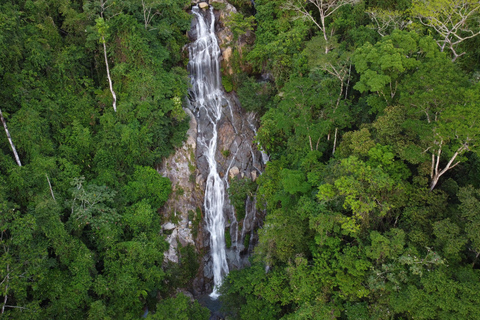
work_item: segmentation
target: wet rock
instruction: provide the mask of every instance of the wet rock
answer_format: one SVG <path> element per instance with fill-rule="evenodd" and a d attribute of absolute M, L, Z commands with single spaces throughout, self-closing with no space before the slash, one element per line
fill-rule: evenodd
<path fill-rule="evenodd" d="M 203 293 L 205 284 L 204 281 L 205 278 L 203 277 L 196 277 L 192 282 L 193 295 L 197 297 L 201 295 Z"/>
<path fill-rule="evenodd" d="M 227 249 L 229 250 L 226 250 L 227 261 L 229 265 L 229 268 L 230 270 L 235 269 L 239 269 L 240 267 L 240 258 L 238 254 L 237 250 L 231 249 Z"/>
<path fill-rule="evenodd" d="M 210 279 L 214 278 L 213 277 L 213 273 L 212 262 L 210 261 L 204 265 L 204 277 Z"/>
<path fill-rule="evenodd" d="M 233 127 L 229 121 L 224 121 L 218 129 L 219 141 L 219 147 L 220 151 L 227 150 L 229 150 L 231 145 L 235 139 L 236 137 Z"/>

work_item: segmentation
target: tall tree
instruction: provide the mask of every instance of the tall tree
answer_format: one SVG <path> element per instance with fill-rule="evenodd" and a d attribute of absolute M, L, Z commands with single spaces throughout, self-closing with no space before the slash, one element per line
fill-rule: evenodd
<path fill-rule="evenodd" d="M 452 62 L 467 52 L 457 52 L 459 44 L 480 34 L 480 28 L 476 16 L 480 9 L 480 1 L 476 0 L 414 0 L 411 9 L 412 14 L 418 18 L 422 24 L 435 30 L 439 37 L 436 41 L 442 52 L 446 49 L 450 49 L 453 55 Z"/>
<path fill-rule="evenodd" d="M 387 10 L 379 8 L 374 8 L 366 11 L 372 21 L 375 24 L 374 29 L 376 29 L 379 35 L 383 37 L 390 33 L 393 30 L 403 30 L 409 23 L 402 18 L 402 12 L 397 10 Z"/>
<path fill-rule="evenodd" d="M 115 112 L 117 111 L 116 106 L 117 99 L 116 94 L 113 88 L 113 85 L 110 73 L 110 69 L 107 55 L 106 36 L 107 26 L 103 17 L 96 19 L 97 27 L 97 29 L 100 36 L 100 41 L 103 47 L 104 57 L 106 68 L 108 81 L 113 100 L 113 108 Z"/>
<path fill-rule="evenodd" d="M 15 146 L 11 137 L 8 129 L 7 124 L 3 116 L 1 109 L 0 110 L 0 119 L 3 125 L 9 142 L 11 147 L 14 154 L 15 159 L 18 165 L 18 166 L 22 166 L 20 159 L 16 150 Z"/>
<path fill-rule="evenodd" d="M 325 53 L 328 53 L 330 49 L 329 42 L 329 38 L 333 35 L 333 31 L 329 36 L 328 31 L 327 19 L 333 15 L 337 10 L 344 6 L 358 3 L 361 0 L 306 0 L 308 1 L 300 0 L 288 0 L 283 8 L 287 10 L 293 10 L 298 14 L 296 18 L 297 19 L 311 20 L 321 32 L 325 41 Z M 313 5 L 317 12 L 313 14 L 310 9 L 310 5 Z M 318 14 L 321 21 L 317 21 L 316 16 Z"/>
<path fill-rule="evenodd" d="M 108 25 L 106 21 L 121 13 L 120 7 L 115 8 L 116 4 L 115 1 L 105 0 L 100 0 L 100 18 L 96 19 L 96 26 L 99 37 L 103 47 L 104 57 L 106 67 L 108 83 L 109 83 L 109 88 L 111 92 L 113 100 L 113 108 L 115 112 L 117 111 L 116 106 L 117 99 L 116 94 L 113 88 L 113 85 L 110 73 L 110 69 L 108 61 L 107 53 L 106 36 L 107 38 Z M 117 11 L 111 14 L 107 18 L 107 14 L 115 10 Z"/>

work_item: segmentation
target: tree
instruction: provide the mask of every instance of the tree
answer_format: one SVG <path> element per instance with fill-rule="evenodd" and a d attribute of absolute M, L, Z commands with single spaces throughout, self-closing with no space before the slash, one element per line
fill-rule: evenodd
<path fill-rule="evenodd" d="M 458 193 L 458 196 L 461 203 L 459 207 L 461 214 L 462 220 L 464 220 L 465 230 L 466 236 L 469 241 L 469 249 L 474 255 L 472 264 L 472 268 L 474 267 L 477 260 L 480 255 L 480 236 L 477 231 L 480 226 L 480 189 L 475 189 L 470 185 L 460 189 Z"/>
<path fill-rule="evenodd" d="M 396 207 L 401 196 L 404 191 L 404 187 L 401 182 L 404 174 L 401 166 L 395 165 L 393 155 L 389 149 L 378 145 L 368 151 L 369 157 L 372 159 L 366 163 L 354 156 L 343 159 L 336 170 L 340 173 L 333 184 L 327 183 L 320 185 L 317 197 L 321 202 L 327 203 L 335 200 L 340 197 L 344 198 L 343 203 L 343 208 L 352 213 L 351 217 L 346 216 L 342 218 L 342 228 L 352 233 L 356 233 L 363 227 L 367 226 L 371 223 L 375 223 Z"/>
<path fill-rule="evenodd" d="M 374 8 L 376 9 L 371 9 L 366 12 L 369 16 L 371 20 L 375 23 L 375 28 L 380 36 L 385 37 L 390 30 L 403 30 L 408 24 L 408 22 L 404 20 L 402 16 L 402 12 L 397 10 L 386 10 L 379 8 Z"/>
<path fill-rule="evenodd" d="M 18 165 L 18 166 L 22 166 L 21 162 L 14 144 L 10 135 L 9 131 L 7 127 L 7 124 L 3 116 L 1 109 L 0 110 L 0 119 L 3 125 L 9 142 L 11 147 L 14 154 L 15 159 Z"/>
<path fill-rule="evenodd" d="M 239 42 L 241 36 L 245 35 L 248 32 L 254 30 L 255 20 L 255 16 L 246 17 L 241 13 L 231 12 L 227 18 L 225 24 L 230 29 L 233 34 L 233 41 Z"/>
<path fill-rule="evenodd" d="M 96 19 L 96 26 L 98 33 L 100 37 L 100 42 L 102 43 L 103 47 L 104 57 L 106 68 L 108 81 L 113 100 L 113 108 L 115 112 L 117 111 L 116 107 L 117 97 L 116 99 L 116 94 L 113 88 L 112 80 L 110 75 L 110 71 L 107 54 L 106 39 L 108 27 L 103 17 L 103 10 L 102 13 L 102 17 Z"/>
<path fill-rule="evenodd" d="M 156 29 L 154 28 L 150 28 L 149 30 L 149 26 L 151 22 L 155 16 L 160 14 L 160 11 L 154 7 L 158 7 L 158 5 L 162 2 L 160 2 L 153 0 L 147 1 L 149 0 L 142 0 L 142 9 L 144 18 L 144 22 L 145 30 L 151 31 Z"/>
<path fill-rule="evenodd" d="M 297 19 L 309 20 L 314 23 L 321 32 L 325 41 L 325 53 L 328 53 L 330 49 L 329 44 L 329 38 L 333 35 L 333 31 L 330 35 L 328 35 L 327 24 L 326 19 L 333 15 L 337 10 L 346 5 L 350 5 L 358 3 L 361 0 L 306 0 L 308 1 L 300 0 L 288 0 L 284 6 L 282 7 L 286 10 L 291 10 L 297 12 L 298 16 L 294 18 Z M 315 15 L 308 9 L 311 3 L 317 10 L 320 17 L 320 22 L 317 22 Z"/>
<path fill-rule="evenodd" d="M 430 190 L 434 189 L 442 175 L 456 166 L 462 161 L 461 155 L 468 151 L 476 151 L 479 129 L 480 113 L 477 102 L 478 98 L 477 87 L 469 88 L 469 84 L 451 61 L 440 55 L 435 58 L 433 57 L 422 63 L 414 73 L 406 77 L 401 89 L 406 93 L 398 101 L 409 108 L 409 119 L 405 122 L 404 127 L 418 134 L 421 140 L 416 143 L 423 148 L 423 153 L 430 154 L 431 160 L 430 179 L 431 177 Z M 441 169 L 441 163 L 444 159 L 448 162 Z"/>
<path fill-rule="evenodd" d="M 321 87 L 329 87 L 326 93 L 331 94 L 338 92 L 337 100 L 331 100 L 327 103 L 323 102 L 322 105 L 325 105 L 325 113 L 324 117 L 329 119 L 332 125 L 329 129 L 327 139 L 330 140 L 331 132 L 335 126 L 332 155 L 335 153 L 337 141 L 338 125 L 345 126 L 349 118 L 346 102 L 350 85 L 352 65 L 352 52 L 341 50 L 339 44 L 331 44 L 334 49 L 325 54 L 318 54 L 317 49 L 321 38 L 318 36 L 311 39 L 307 44 L 305 51 L 312 69 L 312 75 L 319 69 L 327 73 L 333 78 L 338 81 L 339 86 L 332 83 L 328 77 L 324 77 L 321 81 Z"/>
<path fill-rule="evenodd" d="M 156 320 L 206 320 L 210 318 L 210 313 L 208 309 L 200 305 L 197 300 L 190 301 L 190 299 L 182 293 L 178 293 L 176 297 L 169 298 L 164 300 L 157 304 L 157 308 L 156 313 L 147 317 L 147 319 Z"/>
<path fill-rule="evenodd" d="M 360 79 L 353 87 L 361 92 L 369 91 L 376 92 L 380 101 L 369 96 L 369 104 L 374 108 L 378 110 L 385 106 L 385 103 L 390 106 L 398 97 L 397 92 L 402 78 L 409 72 L 420 64 L 418 60 L 424 52 L 430 49 L 427 42 L 421 41 L 419 36 L 413 32 L 409 32 L 394 30 L 391 35 L 384 37 L 374 45 L 367 43 L 356 50 L 353 59 L 357 72 L 360 73 Z"/>
<path fill-rule="evenodd" d="M 476 16 L 480 8 L 480 2 L 477 0 L 414 0 L 412 4 L 411 13 L 418 18 L 423 25 L 434 29 L 440 38 L 436 41 L 442 52 L 446 49 L 451 49 L 453 56 L 452 62 L 467 52 L 457 53 L 458 45 L 464 41 L 473 38 L 480 34 L 480 30 Z"/>

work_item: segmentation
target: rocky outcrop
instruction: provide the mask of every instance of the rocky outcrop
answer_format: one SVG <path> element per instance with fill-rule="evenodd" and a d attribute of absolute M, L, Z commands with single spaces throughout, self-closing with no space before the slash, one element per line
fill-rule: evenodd
<path fill-rule="evenodd" d="M 192 225 L 193 225 L 192 216 L 195 217 L 192 213 L 196 212 L 197 208 L 201 208 L 203 197 L 201 187 L 196 183 L 197 173 L 195 162 L 195 156 L 197 132 L 197 123 L 193 115 L 187 108 L 185 111 L 190 117 L 189 129 L 187 132 L 187 139 L 181 148 L 177 149 L 175 153 L 163 162 L 162 167 L 158 170 L 161 175 L 167 177 L 171 180 L 173 190 L 172 195 L 163 208 L 163 220 L 167 222 L 163 224 L 162 229 L 170 246 L 165 255 L 166 259 L 173 262 L 178 262 L 178 245 L 185 246 L 190 244 L 195 245 L 198 240 L 193 238 Z"/>
<path fill-rule="evenodd" d="M 261 152 L 257 150 L 254 140 L 257 123 L 253 114 L 246 114 L 240 107 L 234 94 L 226 95 L 228 101 L 223 109 L 222 117 L 219 123 L 218 149 L 216 154 L 217 168 L 220 175 L 228 186 L 233 179 L 244 178 L 254 180 L 260 175 L 264 168 Z M 257 239 L 256 230 L 262 220 L 262 213 L 256 211 L 254 199 L 248 199 L 245 208 L 245 213 L 235 213 L 233 206 L 229 204 L 228 196 L 226 192 L 226 203 L 224 207 L 224 214 L 226 223 L 226 237 L 230 237 L 226 242 L 231 244 L 226 251 L 228 265 L 230 270 L 241 268 L 249 264 L 248 258 Z M 208 164 L 203 156 L 204 146 L 197 144 L 196 152 L 199 186 L 205 185 L 205 178 L 208 174 Z M 213 277 L 211 256 L 207 253 L 202 260 L 204 268 L 203 279 L 195 280 L 204 284 L 204 290 L 209 291 L 210 287 L 209 279 Z M 207 252 L 209 248 L 208 233 L 204 230 L 204 246 Z M 205 128 L 208 124 L 202 123 L 203 119 L 197 119 L 199 128 Z M 237 216 L 246 216 L 242 220 L 238 221 Z"/>
<path fill-rule="evenodd" d="M 162 228 L 171 247 L 165 256 L 168 261 L 178 262 L 178 247 L 194 243 L 198 253 L 205 254 L 201 257 L 199 274 L 193 283 L 193 292 L 195 296 L 211 291 L 213 274 L 211 257 L 209 253 L 210 245 L 209 236 L 204 223 L 200 223 L 191 217 L 203 216 L 205 187 L 209 168 L 204 152 L 206 147 L 200 141 L 207 141 L 211 133 L 210 124 L 195 104 L 191 103 L 186 108 L 186 112 L 191 117 L 187 141 L 169 158 L 164 162 L 158 172 L 172 181 L 173 191 L 162 213 L 165 221 Z M 221 119 L 217 122 L 218 135 L 215 158 L 219 174 L 227 188 L 233 179 L 242 178 L 254 180 L 260 175 L 264 168 L 264 162 L 261 152 L 257 150 L 254 140 L 258 123 L 254 115 L 245 113 L 241 107 L 235 92 L 223 94 Z M 245 205 L 245 213 L 236 213 L 228 198 L 229 193 L 225 192 L 224 216 L 226 223 L 225 230 L 227 249 L 226 253 L 229 270 L 241 268 L 248 264 L 248 258 L 257 240 L 256 230 L 262 220 L 262 213 L 255 210 L 255 198 L 248 198 Z M 232 53 L 231 43 L 233 36 L 224 23 L 226 17 L 237 10 L 225 0 L 211 0 L 210 5 L 215 2 L 224 4 L 224 9 L 215 12 L 217 24 L 215 28 L 222 52 L 223 65 L 229 70 L 228 63 Z M 195 32 L 191 31 L 189 35 L 192 39 Z M 196 27 L 192 22 L 192 31 Z M 206 1 L 193 1 L 197 3 Z M 244 217 L 239 221 L 239 216 Z"/>
<path fill-rule="evenodd" d="M 222 59 L 221 64 L 225 74 L 232 75 L 233 73 L 232 63 L 233 45 L 233 34 L 230 29 L 226 26 L 226 22 L 228 18 L 231 13 L 237 13 L 236 8 L 224 0 L 213 0 L 210 2 L 220 3 L 224 5 L 224 9 L 220 10 L 216 13 L 216 21 L 218 21 L 216 28 L 216 34 L 219 41 L 219 45 L 222 51 Z"/>

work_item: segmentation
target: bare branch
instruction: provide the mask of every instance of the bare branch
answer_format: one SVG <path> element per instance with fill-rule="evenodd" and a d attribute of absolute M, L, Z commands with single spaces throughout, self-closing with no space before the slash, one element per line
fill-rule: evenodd
<path fill-rule="evenodd" d="M 47 174 L 46 175 L 46 176 L 49 186 L 53 200 L 56 201 L 53 191 L 50 181 Z"/>
<path fill-rule="evenodd" d="M 106 44 L 104 36 L 102 36 L 103 43 L 104 55 L 106 66 L 107 76 L 110 90 L 112 95 L 113 101 L 113 108 L 115 112 L 117 111 L 116 108 L 116 96 L 115 92 L 113 88 L 112 80 L 111 79 L 110 72 L 107 55 L 107 51 Z"/>
<path fill-rule="evenodd" d="M 438 171 L 440 159 L 441 149 L 439 149 L 438 155 L 436 161 L 436 165 L 435 172 L 432 176 L 431 186 L 430 187 L 430 191 L 432 191 L 435 187 L 438 182 L 439 178 L 446 172 L 451 169 L 457 166 L 460 162 L 461 161 L 457 161 L 453 166 L 452 164 L 458 156 L 468 149 L 468 145 L 465 143 L 461 145 L 450 159 L 444 169 L 439 172 Z M 434 154 L 433 153 L 432 156 L 432 160 L 434 156 Z"/>
<path fill-rule="evenodd" d="M 414 0 L 413 4 L 412 11 L 423 25 L 433 28 L 440 37 L 436 41 L 442 52 L 447 48 L 450 49 L 453 55 L 452 61 L 454 61 L 466 52 L 457 53 L 456 48 L 461 42 L 474 37 L 480 34 L 480 30 L 478 30 L 478 23 L 475 24 L 476 31 L 468 27 L 468 21 L 480 8 L 480 2 L 475 0 L 464 0 L 438 1 L 434 0 L 428 1 Z"/>
<path fill-rule="evenodd" d="M 151 22 L 154 17 L 155 16 L 160 14 L 160 12 L 158 10 L 153 13 L 154 14 L 151 13 L 152 9 L 152 7 L 148 7 L 148 6 L 145 2 L 145 0 L 142 0 L 143 13 L 144 17 L 145 30 L 146 30 L 151 31 L 157 29 L 155 28 L 151 28 L 148 30 L 148 24 L 149 26 Z"/>
<path fill-rule="evenodd" d="M 329 49 L 328 44 L 327 28 L 325 19 L 332 15 L 334 13 L 340 8 L 346 5 L 359 3 L 359 0 L 289 0 L 281 7 L 284 9 L 293 11 L 297 12 L 298 16 L 293 19 L 303 19 L 312 21 L 322 33 L 324 38 L 327 43 L 325 49 L 325 53 L 328 53 Z M 312 4 L 317 10 L 320 18 L 320 22 L 317 21 L 314 16 L 307 8 L 308 4 Z"/>
<path fill-rule="evenodd" d="M 332 155 L 334 155 L 336 149 L 337 137 L 338 128 L 335 128 L 334 141 L 333 149 L 332 151 Z"/>
<path fill-rule="evenodd" d="M 0 110 L 0 119 L 3 125 L 9 142 L 11 147 L 14 154 L 15 159 L 18 165 L 19 166 L 21 167 L 22 165 L 19 157 L 12 139 L 9 132 L 6 122 L 3 116 L 1 109 Z"/>
<path fill-rule="evenodd" d="M 398 11 L 383 10 L 378 8 L 374 10 L 369 10 L 366 12 L 369 16 L 372 21 L 376 24 L 375 28 L 379 34 L 383 37 L 385 36 L 388 29 L 396 29 L 403 30 L 408 23 L 401 18 L 401 13 Z"/>
<path fill-rule="evenodd" d="M 5 293 L 4 302 L 1 310 L 1 314 L 4 314 L 5 309 L 7 301 L 8 301 L 8 297 L 9 279 L 9 274 L 10 270 L 9 268 L 9 264 L 7 264 L 7 271 L 6 282 Z"/>

